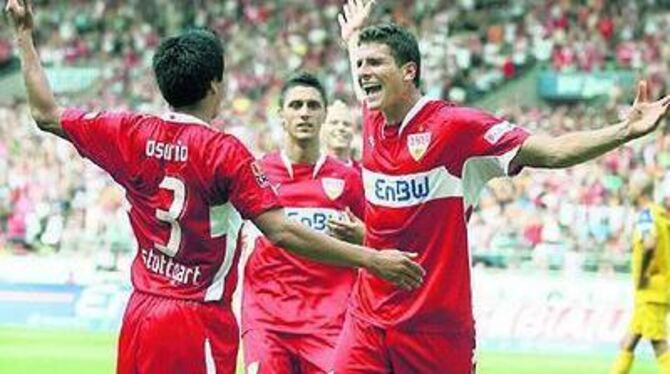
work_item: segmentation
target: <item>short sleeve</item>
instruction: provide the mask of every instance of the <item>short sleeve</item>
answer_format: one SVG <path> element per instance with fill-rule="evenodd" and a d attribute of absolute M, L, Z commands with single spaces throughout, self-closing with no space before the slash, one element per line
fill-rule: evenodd
<path fill-rule="evenodd" d="M 281 207 L 275 194 L 260 164 L 242 144 L 231 136 L 225 147 L 225 154 L 217 166 L 217 182 L 221 187 L 226 189 L 230 201 L 245 219 L 252 219 L 267 211 Z"/>
<path fill-rule="evenodd" d="M 122 128 L 132 120 L 133 114 L 124 112 L 87 112 L 76 109 L 66 109 L 61 117 L 61 124 L 69 139 L 76 149 L 83 157 L 87 158 L 116 178 L 122 173 L 125 168 L 123 161 L 122 150 L 126 141 L 122 135 Z"/>
<path fill-rule="evenodd" d="M 521 127 L 482 111 L 468 108 L 458 108 L 451 114 L 456 122 L 456 129 L 458 133 L 455 144 L 459 145 L 459 160 L 463 185 L 465 202 L 469 206 L 474 205 L 481 190 L 490 179 L 502 176 L 511 176 L 519 173 L 521 169 L 515 170 L 510 169 L 511 162 L 530 133 Z"/>

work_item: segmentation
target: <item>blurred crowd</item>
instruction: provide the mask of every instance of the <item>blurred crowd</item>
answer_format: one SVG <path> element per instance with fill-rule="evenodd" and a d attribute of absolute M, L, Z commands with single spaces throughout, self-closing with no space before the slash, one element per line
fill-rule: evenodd
<path fill-rule="evenodd" d="M 470 245 L 473 250 L 475 263 L 496 267 L 526 267 L 577 272 L 581 271 L 624 272 L 629 270 L 632 231 L 639 213 L 629 187 L 629 181 L 641 174 L 651 177 L 655 184 L 653 200 L 661 204 L 670 196 L 670 128 L 666 120 L 661 130 L 620 148 L 598 159 L 572 168 L 556 170 L 524 170 L 517 178 L 493 180 L 479 200 L 479 208 L 470 219 Z M 601 108 L 582 104 L 574 106 L 561 106 L 546 110 L 512 107 L 504 116 L 533 131 L 559 135 L 565 131 L 600 127 L 607 123 L 616 123 L 627 109 L 626 105 L 612 103 Z"/>
<path fill-rule="evenodd" d="M 150 73 L 152 52 L 162 37 L 192 26 L 208 27 L 216 31 L 226 42 L 227 103 L 215 126 L 238 136 L 259 155 L 276 148 L 282 137 L 276 114 L 276 100 L 282 79 L 298 67 L 318 73 L 333 96 L 352 102 L 348 61 L 340 45 L 336 16 L 343 2 L 331 0 L 236 1 L 110 0 L 47 1 L 34 0 L 38 27 L 36 38 L 43 62 L 49 67 L 92 66 L 101 68 L 101 78 L 84 94 L 60 98 L 66 103 L 91 108 L 133 109 L 160 114 L 165 108 Z M 654 98 L 670 89 L 670 44 L 662 42 L 670 30 L 670 4 L 665 0 L 625 1 L 584 0 L 580 1 L 424 0 L 379 1 L 374 19 L 395 21 L 411 28 L 420 39 L 423 63 L 423 88 L 427 95 L 466 104 L 475 102 L 533 69 L 549 69 L 564 73 L 627 69 L 649 79 Z M 545 269 L 622 270 L 627 266 L 630 225 L 633 215 L 626 193 L 627 181 L 634 172 L 652 173 L 660 182 L 670 164 L 669 136 L 664 133 L 641 141 L 584 166 L 553 172 L 525 171 L 517 179 L 494 182 L 484 194 L 472 219 L 471 241 L 476 263 L 498 267 L 529 266 Z M 70 145 L 54 137 L 39 134 L 29 117 L 25 103 L 16 101 L 0 105 L 0 254 L 29 251 L 69 252 L 96 257 L 106 254 L 99 267 L 113 269 L 134 250 L 123 208 L 123 193 L 103 172 L 79 157 Z M 587 103 L 529 106 L 510 103 L 495 109 L 496 113 L 532 130 L 558 134 L 570 130 L 598 127 L 618 120 L 631 98 L 624 87 L 598 106 Z M 0 76 L 16 68 L 17 58 L 9 27 L 0 28 Z"/>

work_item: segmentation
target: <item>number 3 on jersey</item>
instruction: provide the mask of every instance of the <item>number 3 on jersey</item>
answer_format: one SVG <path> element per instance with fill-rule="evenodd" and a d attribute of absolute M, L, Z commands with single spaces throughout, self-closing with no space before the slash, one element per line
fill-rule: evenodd
<path fill-rule="evenodd" d="M 170 235 L 166 245 L 156 243 L 154 247 L 170 257 L 174 257 L 179 250 L 181 242 L 182 232 L 181 228 L 179 224 L 179 219 L 184 209 L 186 194 L 186 186 L 180 179 L 170 176 L 166 176 L 158 187 L 173 192 L 173 200 L 167 211 L 156 209 L 156 218 L 163 222 L 169 223 L 171 227 Z"/>

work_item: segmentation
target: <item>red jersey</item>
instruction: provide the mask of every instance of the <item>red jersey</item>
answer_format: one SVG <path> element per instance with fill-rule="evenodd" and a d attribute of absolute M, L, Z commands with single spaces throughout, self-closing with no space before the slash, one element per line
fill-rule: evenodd
<path fill-rule="evenodd" d="M 362 166 L 360 162 L 356 160 L 352 159 L 350 159 L 347 163 L 346 161 L 347 166 L 353 167 L 360 175 L 362 172 Z"/>
<path fill-rule="evenodd" d="M 474 332 L 471 298 L 470 269 L 466 227 L 468 213 L 476 202 L 479 192 L 490 178 L 517 173 L 508 169 L 511 161 L 529 134 L 508 122 L 474 109 L 453 106 L 447 103 L 422 98 L 410 111 L 400 126 L 387 127 L 381 111 L 363 110 L 364 128 L 363 175 L 366 201 L 366 245 L 376 248 L 395 248 L 419 253 L 417 261 L 426 271 L 423 286 L 408 293 L 362 269 L 353 292 L 353 313 L 360 318 L 382 327 L 391 326 L 417 331 L 456 332 Z"/>
<path fill-rule="evenodd" d="M 212 129 L 204 122 L 192 116 L 179 113 L 169 113 L 162 117 L 122 112 L 114 113 L 89 113 L 69 108 L 61 118 L 63 128 L 79 153 L 107 171 L 125 189 L 129 207 L 129 218 L 139 248 L 131 269 L 132 284 L 137 291 L 173 298 L 206 301 L 222 300 L 229 302 L 237 280 L 236 272 L 239 255 L 237 251 L 239 232 L 243 218 L 253 218 L 268 210 L 279 207 L 277 200 L 258 163 L 238 140 L 232 136 Z"/>
<path fill-rule="evenodd" d="M 243 331 L 259 328 L 296 333 L 306 333 L 325 328 L 340 329 L 356 274 L 354 269 L 322 264 L 301 258 L 274 246 L 263 236 L 256 238 L 254 249 L 245 267 L 242 322 Z M 349 208 L 357 217 L 362 217 L 364 206 L 362 181 L 356 171 L 332 157 L 322 156 L 316 164 L 291 164 L 287 157 L 281 153 L 272 153 L 262 159 L 263 168 L 275 190 L 287 216 L 317 231 L 326 232 L 328 219 L 332 217 L 342 217 L 345 209 Z"/>

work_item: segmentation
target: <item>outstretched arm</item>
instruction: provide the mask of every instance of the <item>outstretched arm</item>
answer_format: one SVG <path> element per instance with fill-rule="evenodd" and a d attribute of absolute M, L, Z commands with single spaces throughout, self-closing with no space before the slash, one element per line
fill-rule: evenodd
<path fill-rule="evenodd" d="M 30 0 L 8 0 L 5 8 L 13 22 L 20 55 L 23 76 L 27 91 L 31 114 L 40 129 L 68 139 L 61 126 L 60 119 L 63 109 L 58 106 L 35 48 L 32 35 L 34 27 L 32 11 L 32 5 Z"/>
<path fill-rule="evenodd" d="M 645 135 L 655 130 L 663 118 L 667 116 L 670 106 L 670 95 L 653 102 L 649 101 L 648 87 L 645 81 L 641 81 L 638 85 L 637 96 L 629 114 L 625 120 L 617 124 L 596 130 L 575 132 L 556 137 L 541 135 L 532 135 L 525 142 L 512 163 L 512 167 L 516 168 L 525 166 L 543 168 L 562 168 L 572 166 L 597 157 L 629 141 Z"/>
<path fill-rule="evenodd" d="M 254 223 L 273 244 L 286 249 L 298 255 L 320 262 L 341 266 L 365 268 L 377 276 L 387 280 L 402 288 L 409 290 L 416 288 L 421 284 L 425 272 L 420 266 L 411 260 L 417 254 L 391 250 L 383 250 L 379 251 L 343 242 L 312 230 L 300 224 L 293 222 L 286 217 L 280 208 L 263 213 L 254 219 Z"/>
<path fill-rule="evenodd" d="M 349 0 L 343 7 L 343 11 L 338 16 L 338 20 L 340 27 L 342 41 L 347 49 L 349 56 L 354 91 L 358 101 L 362 101 L 365 96 L 358 82 L 357 73 L 357 64 L 356 51 L 358 46 L 359 34 L 360 31 L 368 21 L 375 0 Z"/>

